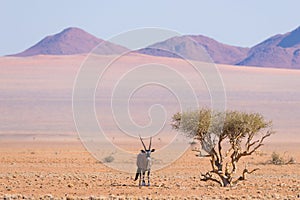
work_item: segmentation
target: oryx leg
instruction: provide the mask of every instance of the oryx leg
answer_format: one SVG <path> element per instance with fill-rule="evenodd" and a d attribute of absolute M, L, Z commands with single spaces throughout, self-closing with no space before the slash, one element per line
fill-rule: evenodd
<path fill-rule="evenodd" d="M 148 180 L 148 186 L 150 186 L 150 169 L 147 174 Z"/>
<path fill-rule="evenodd" d="M 147 185 L 145 183 L 145 171 L 142 170 L 142 186 L 143 186 Z"/>
<path fill-rule="evenodd" d="M 141 173 L 139 173 L 139 187 L 143 186 L 142 185 L 141 183 L 142 179 L 141 181 L 142 176 L 141 178 Z"/>
<path fill-rule="evenodd" d="M 134 181 L 135 179 L 135 182 L 138 178 L 139 180 L 139 187 L 141 187 L 141 177 L 142 179 L 141 174 L 142 170 L 139 168 L 138 167 L 135 177 Z"/>
<path fill-rule="evenodd" d="M 137 170 L 136 175 L 134 181 L 135 181 L 139 178 L 141 171 L 140 167 L 139 169 L 138 167 Z"/>

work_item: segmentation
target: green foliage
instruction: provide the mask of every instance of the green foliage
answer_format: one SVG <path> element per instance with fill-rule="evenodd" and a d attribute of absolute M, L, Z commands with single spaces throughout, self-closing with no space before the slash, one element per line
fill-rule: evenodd
<path fill-rule="evenodd" d="M 272 126 L 270 121 L 266 121 L 262 115 L 258 113 L 248 113 L 235 111 L 219 112 L 213 112 L 209 109 L 205 108 L 198 111 L 189 111 L 181 113 L 177 113 L 173 116 L 172 121 L 172 126 L 173 128 L 182 132 L 188 137 L 197 139 L 201 141 L 206 139 L 210 135 L 214 134 L 218 138 L 228 138 L 231 144 L 240 144 L 242 140 L 246 137 L 250 140 L 261 130 Z"/>

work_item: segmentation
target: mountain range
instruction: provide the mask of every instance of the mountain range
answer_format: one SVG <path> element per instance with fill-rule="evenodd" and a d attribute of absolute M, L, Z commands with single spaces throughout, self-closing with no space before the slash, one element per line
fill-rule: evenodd
<path fill-rule="evenodd" d="M 205 49 L 215 63 L 235 65 L 241 65 L 265 67 L 288 68 L 300 69 L 300 26 L 298 28 L 285 34 L 280 34 L 273 36 L 258 44 L 250 48 L 237 47 L 221 43 L 211 38 L 200 35 L 185 35 L 171 38 L 151 45 L 142 49 L 137 50 L 136 53 L 146 54 L 154 56 L 171 57 L 182 57 L 193 60 L 202 60 L 201 52 Z M 88 53 L 95 48 L 98 44 L 102 43 L 101 49 L 97 47 L 97 53 L 105 55 L 113 54 L 117 54 L 130 50 L 125 47 L 105 41 L 90 34 L 79 28 L 68 28 L 59 33 L 46 37 L 36 44 L 25 51 L 9 56 L 16 56 L 21 57 L 39 55 L 67 55 Z"/>

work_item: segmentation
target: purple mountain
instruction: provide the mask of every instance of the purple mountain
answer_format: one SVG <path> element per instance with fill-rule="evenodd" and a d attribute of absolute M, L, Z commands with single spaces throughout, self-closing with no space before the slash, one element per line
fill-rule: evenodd
<path fill-rule="evenodd" d="M 22 57 L 38 55 L 67 55 L 89 53 L 93 49 L 99 44 L 102 43 L 102 47 L 97 49 L 97 53 L 105 55 L 112 54 L 117 54 L 129 50 L 124 47 L 105 41 L 94 36 L 78 28 L 68 28 L 57 34 L 45 37 L 45 38 L 33 46 L 22 52 L 10 56 L 18 56 Z"/>
<path fill-rule="evenodd" d="M 210 38 L 200 35 L 195 36 L 191 35 L 186 36 L 174 37 L 158 43 L 154 44 L 142 49 L 138 50 L 139 53 L 151 55 L 155 56 L 172 57 L 182 57 L 187 59 L 204 61 L 203 54 L 203 48 L 208 53 L 212 60 L 216 63 L 230 64 L 234 64 L 239 62 L 246 58 L 247 54 L 249 50 L 248 48 L 244 48 L 232 46 L 220 43 Z"/>
<path fill-rule="evenodd" d="M 300 69 L 300 26 L 298 28 L 292 31 L 285 34 L 279 34 L 274 36 L 251 48 L 246 58 L 237 64 L 240 65 L 259 66 L 266 67 L 289 68 L 293 68 Z"/>
<path fill-rule="evenodd" d="M 264 67 L 291 68 L 300 69 L 300 26 L 299 28 L 285 34 L 279 34 L 272 37 L 251 48 L 245 48 L 227 45 L 210 38 L 200 35 L 189 35 L 171 38 L 161 42 L 154 44 L 142 49 L 136 51 L 139 53 L 156 56 L 169 57 L 182 57 L 187 59 L 203 61 L 203 48 L 209 54 L 212 60 L 216 63 L 239 65 L 257 66 Z M 102 40 L 78 28 L 68 28 L 59 33 L 48 37 L 47 37 L 28 49 L 20 53 L 12 55 L 13 56 L 53 55 L 65 55 L 89 53 L 93 48 L 102 43 L 101 48 L 98 48 L 96 53 L 104 55 L 118 54 L 129 50 L 127 48 Z"/>

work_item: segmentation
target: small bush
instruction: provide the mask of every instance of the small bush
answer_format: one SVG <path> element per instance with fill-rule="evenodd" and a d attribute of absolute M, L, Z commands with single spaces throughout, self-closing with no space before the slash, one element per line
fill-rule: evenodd
<path fill-rule="evenodd" d="M 114 157 L 110 155 L 110 156 L 105 157 L 104 160 L 105 163 L 110 163 L 114 161 Z"/>
<path fill-rule="evenodd" d="M 272 164 L 278 165 L 282 165 L 285 164 L 284 160 L 278 153 L 274 152 L 273 152 L 271 156 L 271 160 Z"/>

